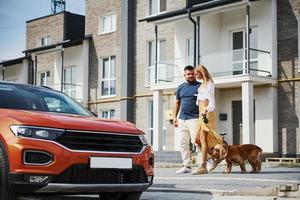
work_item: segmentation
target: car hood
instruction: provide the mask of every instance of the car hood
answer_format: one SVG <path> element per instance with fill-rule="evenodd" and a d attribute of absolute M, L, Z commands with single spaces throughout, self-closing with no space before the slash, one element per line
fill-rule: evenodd
<path fill-rule="evenodd" d="M 6 118 L 10 124 L 19 124 L 31 126 L 36 126 L 56 128 L 75 130 L 95 131 L 108 132 L 127 133 L 138 134 L 142 132 L 138 129 L 135 126 L 129 122 L 118 120 L 107 120 L 89 116 L 83 116 L 67 114 L 55 113 L 36 111 L 15 110 L 9 109 L 0 109 L 0 117 Z"/>

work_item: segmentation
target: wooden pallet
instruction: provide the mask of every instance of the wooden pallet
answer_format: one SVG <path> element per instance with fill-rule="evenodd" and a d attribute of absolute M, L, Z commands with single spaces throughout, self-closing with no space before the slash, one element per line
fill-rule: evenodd
<path fill-rule="evenodd" d="M 266 162 L 269 163 L 300 163 L 300 158 L 266 158 Z"/>

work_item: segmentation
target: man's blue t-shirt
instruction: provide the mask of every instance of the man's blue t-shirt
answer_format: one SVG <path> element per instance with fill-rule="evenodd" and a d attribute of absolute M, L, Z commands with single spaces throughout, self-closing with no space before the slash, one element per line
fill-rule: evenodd
<path fill-rule="evenodd" d="M 176 93 L 176 100 L 177 98 L 180 102 L 180 110 L 179 119 L 185 120 L 190 119 L 198 118 L 199 116 L 199 112 L 198 108 L 196 104 L 197 96 L 195 96 L 198 92 L 198 88 L 200 85 L 200 83 L 196 81 L 192 83 L 189 83 L 185 82 L 178 86 Z"/>

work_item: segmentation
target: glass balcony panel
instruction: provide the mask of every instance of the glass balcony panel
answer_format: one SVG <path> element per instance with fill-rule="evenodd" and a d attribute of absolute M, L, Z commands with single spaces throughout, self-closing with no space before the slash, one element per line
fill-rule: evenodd
<path fill-rule="evenodd" d="M 200 63 L 206 66 L 209 71 L 214 78 L 220 77 L 235 76 L 244 74 L 246 71 L 247 62 L 244 58 L 244 49 L 241 49 L 233 51 L 222 51 L 210 53 L 203 52 L 200 57 Z M 190 64 L 192 57 L 183 57 L 181 58 L 175 58 L 171 60 L 162 61 L 158 63 L 158 67 L 157 84 L 160 84 L 172 82 L 180 82 L 184 81 L 183 72 L 185 66 Z M 255 50 L 250 50 L 250 75 L 266 77 L 270 76 L 272 71 L 272 56 L 268 53 Z M 155 66 L 149 68 L 149 80 L 153 80 L 149 84 L 155 84 Z"/>

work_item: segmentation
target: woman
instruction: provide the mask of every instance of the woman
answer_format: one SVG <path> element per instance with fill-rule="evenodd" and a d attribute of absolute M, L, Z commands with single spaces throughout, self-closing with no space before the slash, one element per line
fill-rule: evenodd
<path fill-rule="evenodd" d="M 199 126 L 199 131 L 197 135 L 196 142 L 201 148 L 201 153 L 200 164 L 199 168 L 194 171 L 193 170 L 193 174 L 204 174 L 208 172 L 206 167 L 207 153 L 210 153 L 210 149 L 220 142 L 219 138 L 215 136 L 212 132 L 214 132 L 215 128 L 215 113 L 213 112 L 215 108 L 215 95 L 214 97 L 215 88 L 214 83 L 211 76 L 208 71 L 203 65 L 200 65 L 195 68 L 195 72 L 196 78 L 202 82 L 201 86 L 198 89 L 197 101 L 199 108 L 199 121 L 198 128 Z M 213 168 L 217 167 L 216 166 L 215 162 L 214 164 Z M 204 119 L 207 118 L 208 122 Z"/>

